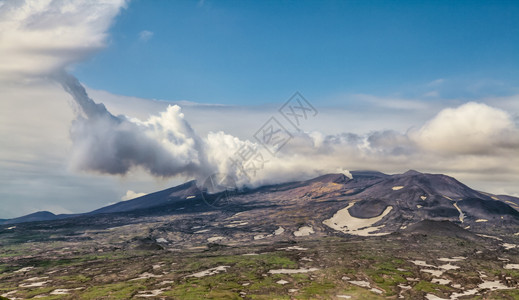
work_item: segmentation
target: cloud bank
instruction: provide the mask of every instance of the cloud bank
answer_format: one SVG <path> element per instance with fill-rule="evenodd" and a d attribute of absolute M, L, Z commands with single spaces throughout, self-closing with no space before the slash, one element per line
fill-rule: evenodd
<path fill-rule="evenodd" d="M 425 169 L 477 171 L 495 168 L 506 170 L 501 159 L 506 156 L 508 162 L 517 161 L 517 150 L 519 146 L 519 131 L 511 115 L 504 111 L 481 103 L 470 102 L 454 108 L 443 109 L 437 115 L 420 127 L 404 133 L 391 130 L 371 132 L 363 135 L 352 133 L 326 135 L 320 132 L 292 132 L 293 137 L 280 151 L 273 155 L 263 150 L 263 145 L 219 131 L 210 133 L 205 137 L 199 136 L 185 119 L 178 105 L 170 106 L 163 112 L 144 121 L 124 116 L 114 116 L 101 104 L 97 104 L 89 98 L 81 84 L 71 76 L 63 73 L 58 79 L 74 98 L 81 112 L 73 124 L 71 132 L 73 144 L 72 162 L 75 167 L 81 170 L 123 175 L 135 168 L 143 168 L 152 175 L 161 177 L 180 176 L 184 178 L 193 178 L 202 181 L 211 174 L 222 173 L 232 176 L 241 185 L 254 186 L 308 178 L 326 173 L 357 169 L 378 169 L 382 168 L 401 169 L 410 168 Z M 244 148 L 261 154 L 261 168 L 257 164 L 252 173 L 244 172 L 243 165 L 235 163 Z M 516 167 L 509 167 L 508 172 L 517 172 Z M 434 166 L 438 161 L 442 162 L 441 166 Z"/>
<path fill-rule="evenodd" d="M 461 155 L 466 154 L 481 155 L 498 154 L 504 152 L 517 150 L 519 146 L 518 132 L 511 115 L 504 111 L 499 109 L 493 108 L 487 105 L 478 103 L 468 103 L 457 108 L 449 108 L 442 111 L 433 119 L 426 124 L 413 136 L 416 141 L 422 148 L 444 154 L 453 155 Z"/>

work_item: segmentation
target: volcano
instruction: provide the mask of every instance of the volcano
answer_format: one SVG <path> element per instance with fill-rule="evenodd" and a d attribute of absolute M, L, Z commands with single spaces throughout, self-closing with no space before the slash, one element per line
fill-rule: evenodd
<path fill-rule="evenodd" d="M 25 222 L 61 220 L 67 222 L 101 218 L 123 218 L 127 216 L 140 217 L 166 215 L 190 215 L 189 223 L 199 219 L 198 214 L 209 214 L 223 217 L 240 212 L 240 219 L 248 222 L 247 230 L 253 235 L 263 235 L 267 236 L 279 226 L 297 232 L 296 226 L 306 224 L 317 235 L 354 235 L 360 232 L 364 235 L 373 235 L 386 234 L 399 231 L 424 220 L 452 222 L 460 227 L 480 232 L 503 232 L 514 233 L 519 223 L 519 198 L 489 194 L 472 189 L 452 177 L 439 174 L 427 174 L 411 170 L 402 174 L 390 175 L 373 171 L 351 171 L 352 179 L 342 174 L 328 174 L 310 180 L 265 186 L 252 189 L 239 189 L 235 187 L 231 194 L 226 191 L 211 195 L 197 186 L 196 182 L 192 181 L 175 187 L 101 208 L 88 213 L 76 215 L 54 215 L 48 212 L 40 212 L 14 219 L 2 221 L 5 225 Z M 207 200 L 222 198 L 227 201 L 221 205 Z"/>
<path fill-rule="evenodd" d="M 375 299 L 454 299 L 477 296 L 487 299 L 513 299 L 519 296 L 519 259 L 519 199 L 511 196 L 495 195 L 474 190 L 449 176 L 414 171 L 393 175 L 372 171 L 352 171 L 352 179 L 342 174 L 327 174 L 310 180 L 271 185 L 250 189 L 225 184 L 226 189 L 213 194 L 193 181 L 168 189 L 78 215 L 55 215 L 49 212 L 40 212 L 4 222 L 0 227 L 0 287 L 5 298 L 27 299 L 35 296 L 68 299 L 138 299 L 145 297 L 156 299 L 277 299 L 281 298 L 322 299 L 348 298 Z"/>

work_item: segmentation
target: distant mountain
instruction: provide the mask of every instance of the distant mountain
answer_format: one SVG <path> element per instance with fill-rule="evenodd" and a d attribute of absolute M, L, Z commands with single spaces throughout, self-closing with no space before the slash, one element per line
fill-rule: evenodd
<path fill-rule="evenodd" d="M 207 212 L 218 212 L 225 217 L 230 211 L 243 212 L 243 218 L 249 217 L 244 222 L 259 224 L 253 230 L 266 232 L 276 230 L 276 226 L 295 227 L 307 224 L 318 234 L 378 235 L 415 228 L 423 230 L 424 226 L 416 227 L 423 221 L 448 221 L 463 229 L 478 230 L 482 232 L 517 230 L 519 223 L 519 198 L 508 196 L 494 195 L 474 190 L 451 177 L 439 174 L 427 174 L 411 170 L 402 174 L 390 175 L 374 171 L 352 171 L 351 179 L 342 174 L 327 174 L 310 180 L 265 186 L 253 189 L 245 189 L 228 194 L 222 193 L 210 195 L 202 193 L 194 181 L 127 201 L 123 201 L 81 215 L 55 215 L 49 212 L 39 212 L 18 218 L 4 221 L 4 225 L 24 222 L 43 221 L 76 217 L 88 218 L 99 216 L 107 218 L 112 214 L 131 214 L 135 216 L 192 214 L 196 220 Z M 223 198 L 227 203 L 218 208 L 203 201 L 211 198 L 216 199 Z M 186 222 L 175 226 L 186 227 L 204 225 Z"/>
<path fill-rule="evenodd" d="M 27 222 L 40 221 L 45 221 L 57 219 L 56 215 L 50 212 L 46 211 L 41 211 L 23 216 L 16 218 L 5 220 L 4 219 L 4 224 L 11 224 Z"/>

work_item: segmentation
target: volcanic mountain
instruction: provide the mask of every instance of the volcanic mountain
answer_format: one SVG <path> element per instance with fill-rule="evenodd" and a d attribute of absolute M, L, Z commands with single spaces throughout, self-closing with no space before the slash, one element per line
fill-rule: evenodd
<path fill-rule="evenodd" d="M 351 171 L 353 179 L 341 174 L 329 174 L 305 181 L 280 184 L 250 189 L 233 189 L 210 195 L 193 181 L 168 189 L 127 201 L 121 202 L 80 215 L 63 215 L 55 216 L 49 213 L 37 213 L 15 219 L 4 221 L 4 224 L 38 221 L 84 222 L 88 223 L 100 218 L 105 220 L 111 216 L 120 220 L 131 216 L 133 223 L 137 217 L 176 215 L 175 220 L 151 231 L 161 232 L 163 239 L 170 240 L 194 241 L 199 238 L 189 235 L 203 228 L 215 227 L 205 231 L 234 242 L 243 242 L 268 237 L 277 239 L 276 230 L 291 232 L 293 236 L 352 235 L 363 236 L 382 235 L 403 230 L 424 220 L 449 221 L 462 228 L 481 233 L 517 233 L 519 223 L 519 198 L 489 194 L 474 190 L 451 177 L 439 174 L 426 174 L 411 170 L 402 174 L 390 175 L 372 171 Z M 168 232 L 175 232 L 176 237 L 168 236 Z M 177 229 L 184 233 L 179 238 Z M 220 224 L 212 227 L 212 221 Z"/>

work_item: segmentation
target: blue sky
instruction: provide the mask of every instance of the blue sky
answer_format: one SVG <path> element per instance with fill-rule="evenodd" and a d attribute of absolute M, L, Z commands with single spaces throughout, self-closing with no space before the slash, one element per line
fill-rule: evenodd
<path fill-rule="evenodd" d="M 491 96 L 504 96 L 518 93 L 519 62 L 519 2 L 515 1 L 279 1 L 206 1 L 201 2 L 191 1 L 131 1 L 116 19 L 110 31 L 108 47 L 88 60 L 76 65 L 73 73 L 91 88 L 107 90 L 113 93 L 159 99 L 231 104 L 257 104 L 283 101 L 297 90 L 322 105 L 341 103 L 341 95 L 364 94 L 410 98 L 450 98 L 475 99 Z M 139 38 L 143 30 L 153 33 L 146 39 Z"/>

